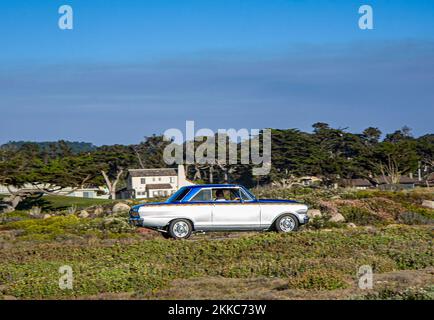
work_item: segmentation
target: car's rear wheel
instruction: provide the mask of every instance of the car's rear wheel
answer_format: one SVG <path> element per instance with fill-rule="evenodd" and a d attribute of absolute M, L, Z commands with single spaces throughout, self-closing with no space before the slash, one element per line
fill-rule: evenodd
<path fill-rule="evenodd" d="M 192 232 L 192 225 L 189 220 L 183 219 L 176 219 L 170 223 L 168 228 L 168 232 L 171 237 L 175 239 L 185 239 L 189 238 Z"/>
<path fill-rule="evenodd" d="M 275 227 L 278 232 L 286 233 L 298 230 L 299 224 L 298 220 L 297 219 L 294 215 L 290 214 L 285 214 L 278 218 L 275 223 Z"/>

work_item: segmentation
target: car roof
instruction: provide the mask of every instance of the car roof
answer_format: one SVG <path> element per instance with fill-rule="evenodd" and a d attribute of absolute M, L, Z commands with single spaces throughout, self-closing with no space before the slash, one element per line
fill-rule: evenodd
<path fill-rule="evenodd" d="M 191 188 L 226 188 L 224 187 L 231 188 L 240 187 L 240 185 L 234 184 L 201 184 L 197 185 L 191 185 L 186 187 Z"/>

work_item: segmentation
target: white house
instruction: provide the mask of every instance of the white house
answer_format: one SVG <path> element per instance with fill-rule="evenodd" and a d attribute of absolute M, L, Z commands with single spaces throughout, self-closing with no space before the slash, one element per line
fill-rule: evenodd
<path fill-rule="evenodd" d="M 177 191 L 180 187 L 193 184 L 192 182 L 186 179 L 184 165 L 179 165 L 177 169 L 173 168 L 142 169 L 128 169 L 126 194 L 121 197 L 138 198 L 166 197 Z"/>

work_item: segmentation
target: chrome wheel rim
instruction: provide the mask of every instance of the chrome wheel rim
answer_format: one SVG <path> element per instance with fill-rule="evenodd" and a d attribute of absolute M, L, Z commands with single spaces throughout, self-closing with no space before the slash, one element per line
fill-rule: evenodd
<path fill-rule="evenodd" d="M 189 227 L 187 223 L 183 221 L 178 221 L 180 222 L 176 222 L 173 227 L 173 232 L 176 237 L 181 238 L 185 237 L 188 233 L 189 231 Z"/>
<path fill-rule="evenodd" d="M 293 218 L 289 216 L 286 216 L 282 218 L 279 223 L 280 229 L 284 232 L 289 232 L 293 230 L 295 226 L 295 222 Z"/>

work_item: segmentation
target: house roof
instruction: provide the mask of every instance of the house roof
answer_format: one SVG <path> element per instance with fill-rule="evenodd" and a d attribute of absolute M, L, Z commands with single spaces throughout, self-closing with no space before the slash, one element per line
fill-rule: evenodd
<path fill-rule="evenodd" d="M 300 177 L 299 180 L 312 180 L 319 181 L 323 179 L 317 176 L 302 176 L 304 177 Z"/>
<path fill-rule="evenodd" d="M 172 189 L 173 187 L 169 184 L 148 184 L 147 186 L 146 184 L 146 189 L 149 190 L 166 189 Z"/>
<path fill-rule="evenodd" d="M 345 186 L 360 187 L 371 187 L 373 186 L 371 182 L 369 180 L 360 178 L 355 178 L 357 179 L 345 179 L 344 178 L 343 183 Z"/>
<path fill-rule="evenodd" d="M 407 176 L 401 176 L 399 182 L 399 184 L 413 184 L 417 182 L 417 180 L 409 177 Z M 376 180 L 377 180 L 379 184 L 388 184 L 391 182 L 389 182 L 390 180 L 389 179 L 385 179 L 385 177 L 381 176 L 382 177 L 377 177 Z"/>
<path fill-rule="evenodd" d="M 177 176 L 177 172 L 176 169 L 172 168 L 159 168 L 155 169 L 129 169 L 128 172 L 131 177 L 140 177 L 159 176 Z"/>

